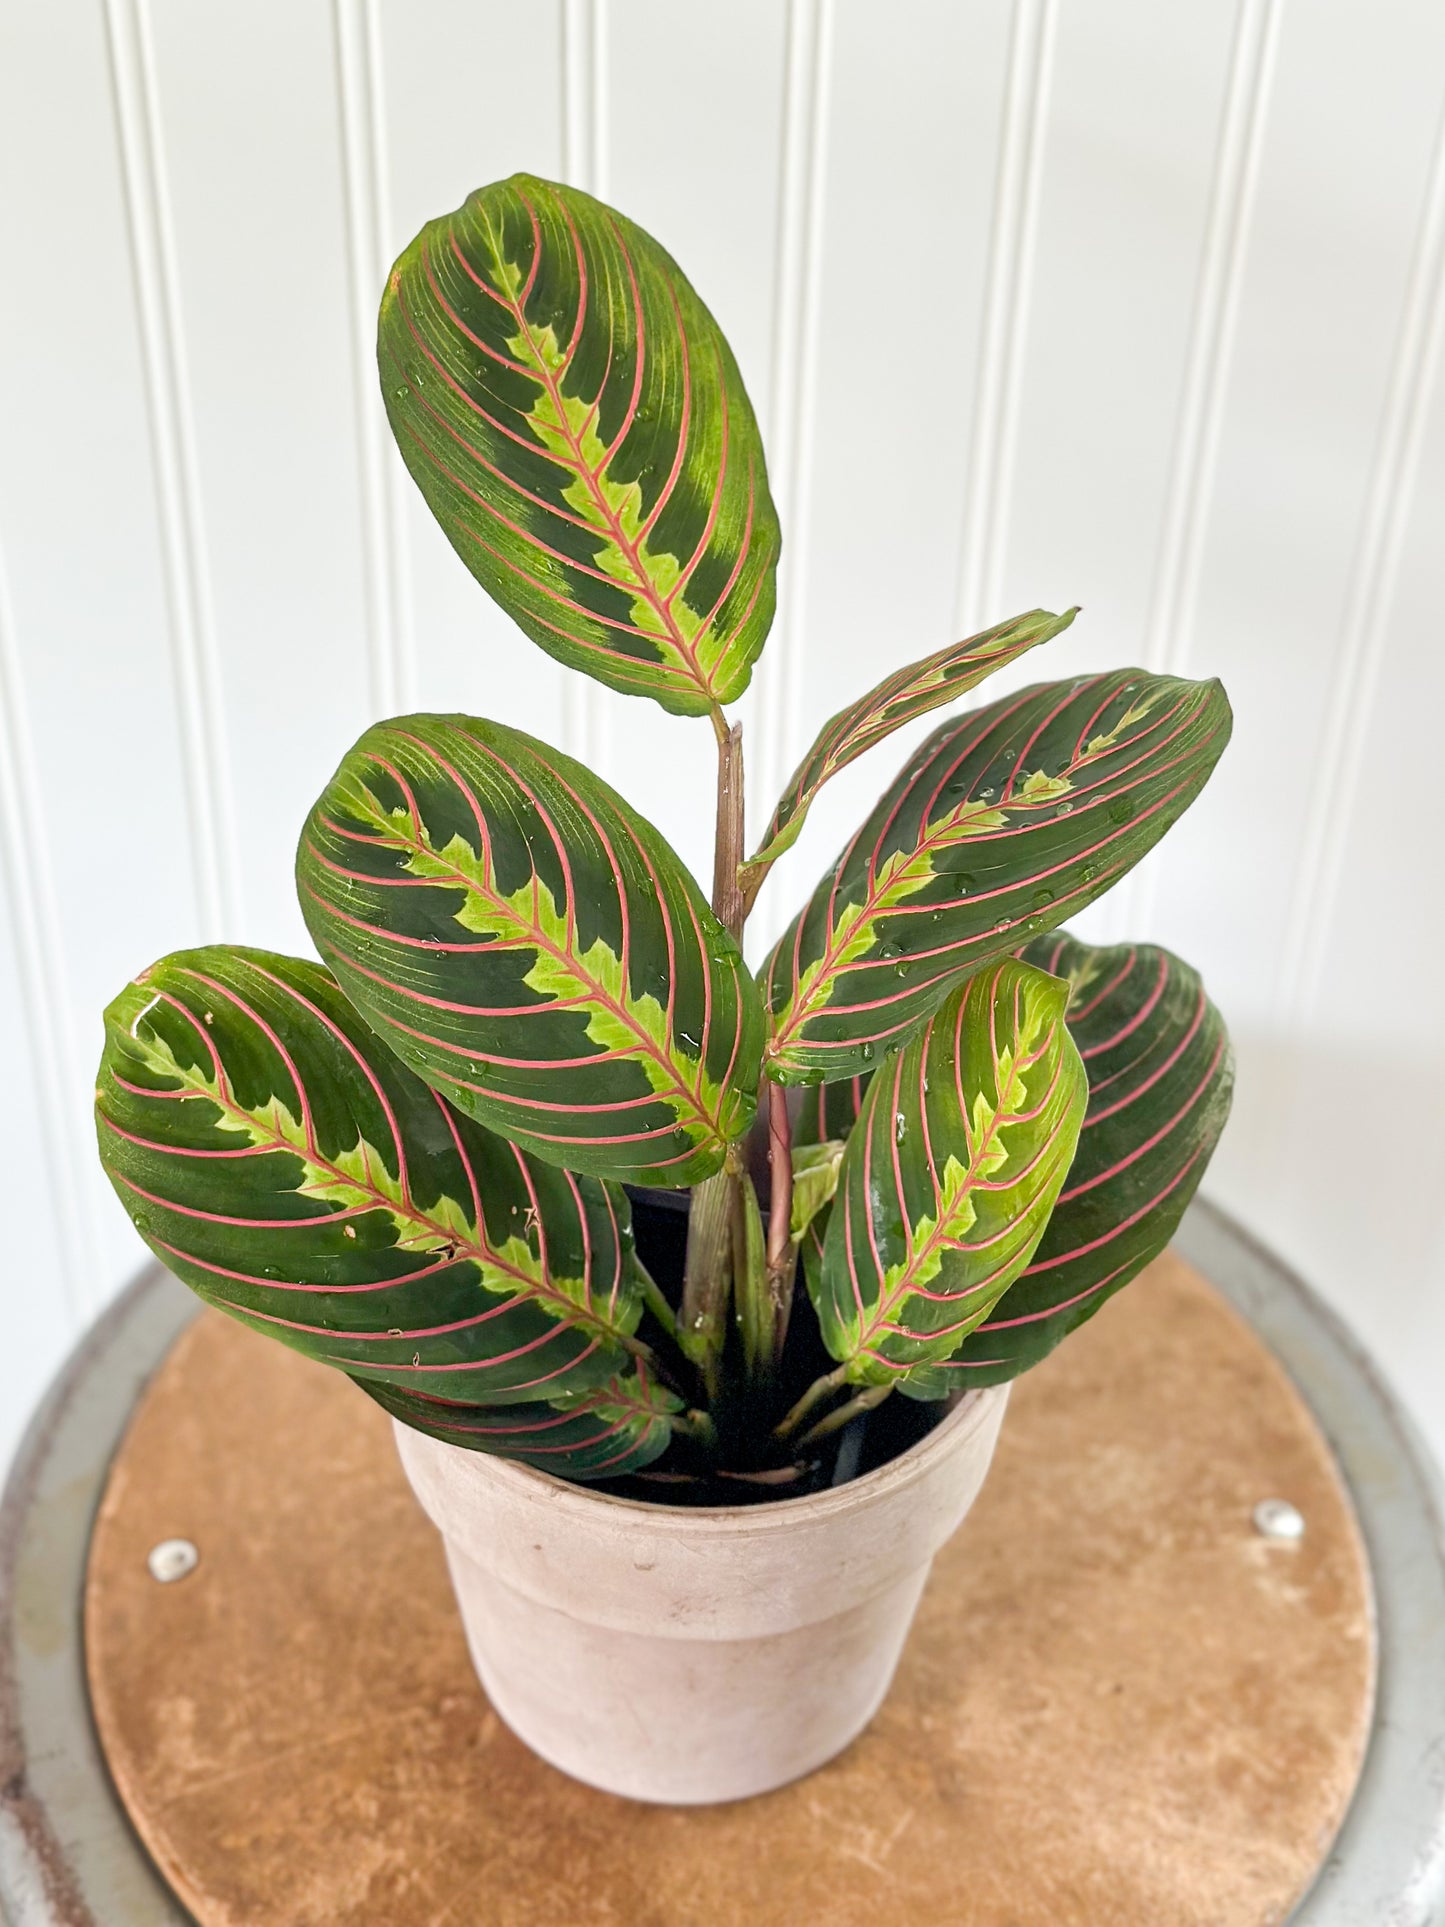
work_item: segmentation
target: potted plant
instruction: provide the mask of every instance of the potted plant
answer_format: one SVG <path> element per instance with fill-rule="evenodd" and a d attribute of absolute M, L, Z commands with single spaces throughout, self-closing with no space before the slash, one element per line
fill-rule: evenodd
<path fill-rule="evenodd" d="M 1039 684 L 945 721 L 911 756 L 753 977 L 741 941 L 756 896 L 828 778 L 903 724 L 957 698 L 1073 621 L 1037 610 L 891 673 L 823 725 L 751 855 L 744 846 L 742 730 L 724 708 L 744 690 L 771 623 L 780 539 L 757 424 L 723 334 L 668 254 L 627 219 L 578 191 L 518 175 L 425 227 L 392 269 L 380 309 L 379 360 L 385 403 L 402 457 L 464 563 L 534 641 L 570 667 L 710 725 L 717 743 L 717 825 L 710 904 L 662 835 L 592 771 L 513 727 L 460 715 L 408 715 L 369 728 L 325 787 L 301 832 L 296 881 L 322 964 L 223 945 L 169 955 L 110 1005 L 96 1101 L 101 1159 L 153 1252 L 208 1303 L 345 1372 L 394 1417 L 405 1470 L 443 1537 L 477 1667 L 498 1710 L 543 1754 L 584 1779 L 647 1799 L 703 1801 L 756 1792 L 819 1765 L 861 1730 L 885 1692 L 931 1559 L 983 1480 L 1010 1384 L 1165 1246 L 1223 1128 L 1232 1080 L 1225 1028 L 1189 965 L 1153 946 L 1088 947 L 1058 928 L 1132 867 L 1199 794 L 1230 733 L 1221 686 L 1130 669 Z"/>

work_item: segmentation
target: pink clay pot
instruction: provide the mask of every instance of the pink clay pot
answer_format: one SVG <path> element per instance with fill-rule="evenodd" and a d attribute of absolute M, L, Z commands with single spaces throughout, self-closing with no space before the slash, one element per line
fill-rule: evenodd
<path fill-rule="evenodd" d="M 395 1426 L 401 1460 L 415 1494 L 441 1533 L 476 1672 L 496 1712 L 541 1757 L 583 1782 L 636 1799 L 669 1804 L 721 1803 L 777 1787 L 821 1766 L 864 1730 L 888 1690 L 934 1555 L 957 1528 L 983 1484 L 1007 1401 L 1007 1386 L 972 1392 L 926 1437 L 880 1469 L 834 1490 L 757 1506 L 686 1508 L 635 1502 Z"/>

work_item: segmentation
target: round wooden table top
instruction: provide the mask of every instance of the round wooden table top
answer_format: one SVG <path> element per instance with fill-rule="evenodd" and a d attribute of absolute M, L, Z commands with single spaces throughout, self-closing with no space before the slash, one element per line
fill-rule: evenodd
<path fill-rule="evenodd" d="M 1323 1440 L 1269 1352 L 1199 1276 L 1170 1254 L 1016 1387 L 985 1493 L 935 1568 L 892 1692 L 869 1732 L 820 1773 L 763 1798 L 711 1810 L 644 1807 L 575 1784 L 532 1756 L 492 1713 L 471 1671 L 438 1540 L 405 1487 L 384 1416 L 339 1376 L 209 1312 L 183 1335 L 142 1399 L 114 1464 L 92 1542 L 85 1612 L 94 1715 L 123 1801 L 161 1869 L 204 1927 L 526 1927 L 559 1920 L 571 1927 L 763 1927 L 825 1919 L 837 1927 L 899 1919 L 989 1927 L 1253 1927 L 1284 1920 L 1326 1853 L 1354 1786 L 1367 1736 L 1375 1670 L 1369 1581 L 1355 1522 Z M 146 1555 L 172 1536 L 194 1541 L 200 1563 L 174 1584 L 152 1578 Z M 1287 1499 L 1307 1522 L 1297 1543 L 1268 1540 L 1252 1524 L 1256 1504 Z"/>

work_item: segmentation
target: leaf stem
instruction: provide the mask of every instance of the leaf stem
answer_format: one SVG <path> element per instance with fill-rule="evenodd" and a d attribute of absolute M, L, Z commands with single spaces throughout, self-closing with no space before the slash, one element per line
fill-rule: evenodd
<path fill-rule="evenodd" d="M 756 1386 L 770 1386 L 777 1359 L 775 1344 L 776 1318 L 768 1280 L 765 1236 L 755 1189 L 746 1170 L 738 1175 L 732 1194 L 732 1272 L 734 1313 L 741 1340 L 747 1377 Z"/>
<path fill-rule="evenodd" d="M 709 1398 L 716 1397 L 725 1338 L 730 1275 L 731 1203 L 737 1167 L 736 1146 L 729 1146 L 725 1168 L 694 1188 L 691 1199 L 681 1311 L 677 1323 L 678 1343 L 687 1357 L 700 1371 Z"/>
<path fill-rule="evenodd" d="M 654 1370 L 658 1369 L 660 1362 L 652 1348 L 646 1342 L 629 1334 L 617 1333 L 612 1335 L 619 1346 L 631 1355 Z"/>
<path fill-rule="evenodd" d="M 854 1419 L 876 1408 L 890 1395 L 894 1388 L 890 1384 L 870 1386 L 825 1416 L 804 1434 L 798 1442 L 799 1450 L 844 1427 Z"/>
<path fill-rule="evenodd" d="M 746 913 L 739 876 L 744 840 L 744 773 L 742 727 L 739 722 L 723 733 L 719 727 L 720 711 L 713 717 L 718 736 L 717 811 L 716 815 L 712 909 L 736 942 L 740 941 Z"/>
<path fill-rule="evenodd" d="M 709 1446 L 716 1444 L 716 1427 L 709 1413 L 696 1408 L 690 1408 L 684 1412 L 671 1415 L 669 1422 L 672 1430 L 679 1435 Z"/>
<path fill-rule="evenodd" d="M 767 1249 L 767 1287 L 773 1310 L 773 1356 L 780 1357 L 787 1334 L 793 1295 L 797 1251 L 791 1236 L 793 1178 L 790 1119 L 784 1086 L 769 1078 L 768 1083 L 768 1148 L 771 1188 Z"/>
<path fill-rule="evenodd" d="M 817 1404 L 834 1393 L 844 1389 L 848 1383 L 846 1365 L 841 1365 L 832 1372 L 816 1379 L 774 1430 L 773 1437 L 780 1442 L 788 1439 Z"/>

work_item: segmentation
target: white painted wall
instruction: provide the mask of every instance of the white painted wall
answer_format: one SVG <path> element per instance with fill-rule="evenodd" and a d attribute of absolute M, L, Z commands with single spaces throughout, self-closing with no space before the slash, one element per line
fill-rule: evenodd
<path fill-rule="evenodd" d="M 357 0 L 13 0 L 0 19 L 0 370 L 0 801 L 5 899 L 0 1024 L 8 1236 L 0 1284 L 0 1458 L 68 1343 L 142 1257 L 95 1164 L 87 1109 L 103 1002 L 154 955 L 212 937 L 305 947 L 288 875 L 297 824 L 336 759 L 370 716 L 407 706 L 463 707 L 521 722 L 588 756 L 705 866 L 710 753 L 707 729 L 564 677 L 486 602 L 430 522 L 388 446 L 369 365 L 374 306 L 386 264 L 424 218 L 515 167 L 568 177 L 618 201 L 676 251 L 731 335 L 763 418 L 788 539 L 781 618 L 760 674 L 749 752 L 759 816 L 821 716 L 890 667 L 1020 607 L 1082 601 L 1086 614 L 1036 675 L 1130 661 L 1225 676 L 1239 716 L 1235 743 L 1200 808 L 1092 921 L 1097 930 L 1160 937 L 1200 963 L 1235 1029 L 1241 1062 L 1236 1118 L 1210 1176 L 1213 1192 L 1309 1275 L 1354 1322 L 1445 1451 L 1445 902 L 1439 772 L 1445 760 L 1445 391 L 1437 374 L 1445 290 L 1445 8 L 1427 0 L 1121 0 Z M 776 924 L 896 760 L 889 754 L 829 790 L 761 921 Z"/>

